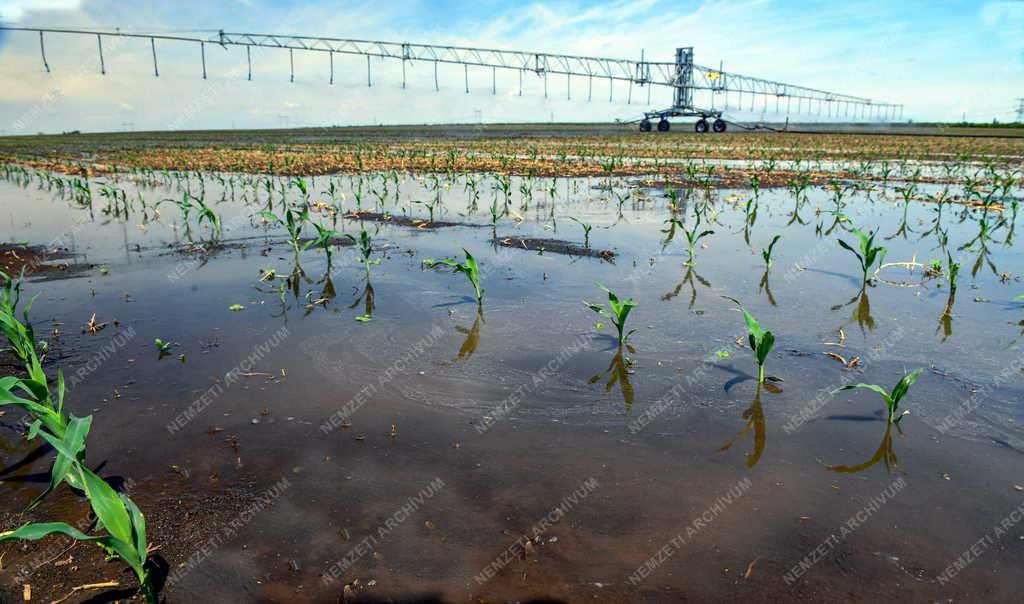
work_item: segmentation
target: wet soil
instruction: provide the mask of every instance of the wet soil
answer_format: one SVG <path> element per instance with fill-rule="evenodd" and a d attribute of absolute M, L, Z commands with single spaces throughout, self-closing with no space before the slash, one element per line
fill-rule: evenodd
<path fill-rule="evenodd" d="M 616 255 L 614 251 L 595 249 L 567 241 L 552 239 L 511 236 L 499 236 L 492 240 L 501 246 L 513 249 L 518 249 L 575 256 L 592 257 L 612 262 Z"/>

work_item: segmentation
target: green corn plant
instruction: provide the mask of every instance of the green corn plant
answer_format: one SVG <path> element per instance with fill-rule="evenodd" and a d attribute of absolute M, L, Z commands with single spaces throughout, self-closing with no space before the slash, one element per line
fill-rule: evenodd
<path fill-rule="evenodd" d="M 423 206 L 428 210 L 429 216 L 429 222 L 432 223 L 434 222 L 434 215 L 435 209 L 440 202 L 440 198 L 435 198 L 434 200 L 429 202 L 425 201 L 415 200 L 412 201 L 413 204 L 419 204 Z"/>
<path fill-rule="evenodd" d="M 491 217 L 492 229 L 496 227 L 496 225 L 499 215 L 497 198 L 495 197 L 492 201 L 489 208 Z"/>
<path fill-rule="evenodd" d="M 868 274 L 870 270 L 876 263 L 880 266 L 884 261 L 887 250 L 885 247 L 874 245 L 874 240 L 877 232 L 873 232 L 869 235 L 854 227 L 853 231 L 859 240 L 859 251 L 855 249 L 844 241 L 840 239 L 838 242 L 840 246 L 854 254 L 857 258 L 862 268 L 863 285 L 868 284 L 869 280 Z"/>
<path fill-rule="evenodd" d="M 198 215 L 197 224 L 201 225 L 205 222 L 209 223 L 211 230 L 211 244 L 220 240 L 222 236 L 222 229 L 220 217 L 200 198 L 195 198 Z"/>
<path fill-rule="evenodd" d="M 759 384 L 765 383 L 766 377 L 765 378 L 764 365 L 767 357 L 775 343 L 775 338 L 773 333 L 762 328 L 756 319 L 745 310 L 742 305 L 737 299 L 723 295 L 723 297 L 737 304 L 742 312 L 744 320 L 748 330 L 748 342 L 751 349 L 755 354 L 758 367 L 758 380 Z M 778 378 L 768 377 L 767 379 L 778 382 Z"/>
<path fill-rule="evenodd" d="M 766 270 L 770 269 L 772 265 L 772 259 L 773 249 L 777 242 L 781 239 L 781 235 L 775 235 L 767 248 L 761 250 L 761 253 L 766 265 Z"/>
<path fill-rule="evenodd" d="M 761 185 L 761 179 L 759 174 L 755 173 L 751 173 L 748 177 L 749 181 L 753 194 L 754 199 L 757 199 L 759 196 Z"/>
<path fill-rule="evenodd" d="M 580 225 L 583 230 L 585 241 L 584 246 L 589 249 L 589 236 L 592 229 L 592 225 L 570 216 L 569 219 L 575 222 Z"/>
<path fill-rule="evenodd" d="M 257 214 L 263 217 L 272 223 L 275 223 L 284 225 L 289 235 L 296 259 L 299 257 L 301 250 L 299 241 L 301 236 L 303 225 L 311 219 L 307 208 L 303 208 L 301 212 L 287 207 L 283 217 L 277 215 L 269 211 L 262 211 Z"/>
<path fill-rule="evenodd" d="M 21 299 L 21 290 L 25 272 L 23 267 L 20 278 L 13 278 L 4 272 L 0 270 L 0 279 L 4 283 L 0 292 L 0 328 L 9 343 L 9 348 L 0 349 L 0 352 L 12 352 L 21 362 L 26 363 L 34 356 L 37 346 L 31 321 L 29 319 L 29 312 L 38 294 L 29 299 L 22 311 L 23 323 L 16 318 L 17 308 Z"/>
<path fill-rule="evenodd" d="M 364 266 L 367 275 L 370 275 L 371 266 L 380 264 L 381 259 L 371 259 L 373 251 L 372 246 L 372 238 L 367 231 L 362 230 L 359 235 L 358 239 L 352 235 L 346 233 L 342 235 L 354 242 L 359 248 L 361 257 L 361 261 Z"/>
<path fill-rule="evenodd" d="M 603 305 L 591 303 L 584 300 L 583 304 L 599 315 L 608 319 L 615 325 L 618 333 L 618 339 L 620 346 L 626 343 L 627 340 L 636 330 L 625 331 L 625 324 L 631 310 L 638 305 L 633 299 L 627 299 L 621 302 L 617 295 L 601 283 L 595 282 L 595 286 L 604 291 L 608 297 L 608 310 Z M 601 328 L 600 323 L 597 328 Z"/>
<path fill-rule="evenodd" d="M 139 581 L 141 594 L 151 603 L 158 602 L 146 566 L 149 548 L 144 516 L 137 506 L 126 495 L 117 493 L 107 482 L 86 467 L 84 460 L 85 441 L 93 417 L 79 418 L 72 416 L 67 434 L 60 438 L 43 430 L 38 432 L 57 452 L 51 476 L 51 488 L 65 481 L 84 492 L 97 521 L 97 526 L 107 534 L 90 535 L 64 522 L 34 523 L 26 524 L 15 530 L 0 533 L 0 542 L 18 539 L 35 541 L 53 534 L 63 534 L 78 541 L 93 542 L 111 556 L 119 558 L 131 567 Z"/>
<path fill-rule="evenodd" d="M 326 228 L 314 222 L 313 225 L 317 232 L 317 236 L 303 244 L 301 249 L 304 251 L 315 245 L 320 246 L 324 251 L 327 261 L 329 267 L 332 261 L 333 247 L 331 243 L 332 239 L 344 236 L 341 232 Z"/>
<path fill-rule="evenodd" d="M 182 215 L 182 220 L 185 227 L 185 234 L 188 241 L 191 243 L 190 218 L 193 207 L 190 194 L 186 191 L 182 193 L 182 199 L 166 198 L 154 205 L 158 208 L 162 204 L 168 202 L 175 204 L 179 209 Z"/>
<path fill-rule="evenodd" d="M 481 287 L 479 266 L 473 256 L 464 247 L 465 263 L 460 263 L 456 259 L 452 258 L 438 260 L 430 259 L 423 260 L 423 264 L 430 268 L 440 265 L 454 268 L 453 273 L 464 273 L 474 289 L 474 294 L 479 306 L 482 305 L 484 291 Z"/>
<path fill-rule="evenodd" d="M 160 353 L 167 353 L 171 347 L 171 343 L 163 340 L 159 338 L 154 338 L 154 344 Z"/>
<path fill-rule="evenodd" d="M 886 404 L 888 412 L 888 423 L 893 424 L 898 424 L 905 415 L 910 413 L 905 410 L 902 414 L 898 414 L 898 408 L 901 401 L 907 393 L 909 389 L 918 379 L 923 371 L 923 369 L 917 369 L 908 374 L 904 375 L 894 387 L 890 393 L 880 386 L 873 384 L 859 383 L 845 386 L 833 392 L 833 394 L 841 391 L 862 388 L 871 390 L 882 396 Z"/>
<path fill-rule="evenodd" d="M 666 222 L 671 222 L 683 231 L 687 239 L 689 258 L 685 264 L 692 266 L 695 262 L 695 249 L 700 240 L 705 237 L 714 234 L 714 230 L 709 230 L 699 231 L 703 213 L 698 206 L 695 210 L 696 218 L 692 227 L 689 230 L 682 221 L 676 218 L 669 218 Z"/>

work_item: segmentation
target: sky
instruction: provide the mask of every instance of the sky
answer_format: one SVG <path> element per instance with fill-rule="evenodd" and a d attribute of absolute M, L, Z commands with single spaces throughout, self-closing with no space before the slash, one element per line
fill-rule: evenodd
<path fill-rule="evenodd" d="M 919 121 L 1012 121 L 1024 88 L 1024 0 L 944 1 L 670 0 L 404 1 L 178 0 L 174 2 L 137 2 L 102 0 L 0 0 L 0 23 L 7 26 L 97 28 L 215 37 L 217 30 L 457 45 L 620 58 L 672 61 L 675 47 L 694 46 L 695 62 L 737 73 L 905 105 L 904 118 Z M 401 62 L 372 60 L 372 87 L 367 87 L 365 58 L 335 55 L 335 84 L 330 86 L 327 54 L 295 51 L 295 82 L 290 82 L 287 50 L 253 50 L 253 81 L 247 81 L 245 48 L 206 46 L 207 79 L 203 81 L 199 45 L 169 41 L 156 43 L 160 76 L 154 77 L 150 44 L 146 39 L 103 38 L 105 75 L 100 74 L 96 38 L 51 34 L 45 37 L 48 74 L 41 60 L 38 33 L 0 30 L 0 134 L 32 134 L 39 132 L 291 127 L 370 124 L 626 120 L 671 105 L 671 89 L 654 86 L 649 105 L 645 88 L 595 80 L 590 103 L 586 78 L 550 77 L 545 99 L 542 77 L 526 73 L 520 97 L 518 72 L 498 72 L 494 95 L 490 68 L 469 68 L 469 95 L 461 66 L 439 68 L 440 92 L 435 92 L 432 64 L 409 63 L 406 88 L 402 89 Z M 755 111 L 732 96 L 726 114 L 736 121 L 785 119 L 759 103 Z M 696 99 L 703 107 L 712 103 L 708 95 Z M 824 118 L 793 115 L 792 120 Z"/>

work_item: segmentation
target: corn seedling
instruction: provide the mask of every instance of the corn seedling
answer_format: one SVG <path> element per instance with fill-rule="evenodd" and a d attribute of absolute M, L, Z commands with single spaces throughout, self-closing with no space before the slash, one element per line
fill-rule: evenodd
<path fill-rule="evenodd" d="M 695 249 L 700 240 L 706 236 L 714 234 L 714 230 L 709 230 L 699 231 L 703 213 L 699 208 L 695 208 L 695 220 L 692 228 L 687 229 L 684 223 L 678 219 L 674 218 L 667 219 L 682 230 L 687 239 L 689 257 L 685 264 L 690 265 L 695 264 Z"/>
<path fill-rule="evenodd" d="M 332 239 L 345 235 L 340 232 L 326 228 L 317 223 L 312 223 L 317 232 L 317 237 L 304 243 L 301 249 L 304 251 L 315 245 L 320 246 L 324 251 L 327 261 L 328 266 L 331 266 L 333 250 Z"/>
<path fill-rule="evenodd" d="M 266 219 L 270 222 L 284 225 L 289 235 L 289 237 L 297 260 L 302 250 L 299 241 L 304 223 L 310 220 L 308 208 L 304 208 L 301 212 L 287 207 L 283 217 L 277 215 L 269 211 L 261 211 L 258 215 Z"/>
<path fill-rule="evenodd" d="M 618 341 L 620 345 L 625 344 L 627 340 L 636 330 L 625 331 L 625 323 L 631 311 L 637 304 L 634 300 L 630 299 L 620 301 L 617 295 L 602 284 L 595 282 L 595 286 L 604 291 L 608 297 L 608 310 L 603 305 L 590 303 L 584 300 L 583 304 L 599 315 L 608 319 L 615 325 L 618 333 Z M 598 324 L 600 329 L 602 325 Z"/>
<path fill-rule="evenodd" d="M 85 440 L 91 425 L 92 415 L 82 419 L 72 415 L 67 432 L 62 438 L 43 430 L 38 432 L 58 453 L 52 469 L 50 489 L 63 482 L 84 491 L 98 525 L 106 534 L 90 535 L 64 522 L 57 522 L 26 524 L 15 530 L 0 533 L 0 542 L 18 539 L 35 541 L 53 534 L 62 534 L 78 541 L 93 542 L 111 556 L 119 558 L 130 566 L 139 580 L 141 594 L 152 604 L 157 601 L 146 567 L 149 548 L 144 517 L 140 510 L 126 495 L 117 493 L 107 482 L 86 467 L 84 460 Z"/>
<path fill-rule="evenodd" d="M 873 232 L 869 235 L 854 227 L 853 231 L 859 240 L 859 252 L 842 240 L 838 240 L 839 245 L 854 254 L 857 258 L 861 266 L 863 279 L 862 286 L 868 284 L 869 280 L 869 272 L 876 263 L 880 266 L 883 262 L 887 251 L 885 247 L 873 245 L 876 233 L 877 232 Z"/>
<path fill-rule="evenodd" d="M 589 236 L 592 229 L 592 225 L 584 222 L 574 217 L 569 216 L 569 219 L 575 222 L 580 225 L 583 230 L 584 235 L 585 239 L 584 246 L 589 248 Z"/>
<path fill-rule="evenodd" d="M 918 369 L 903 376 L 890 393 L 880 386 L 873 384 L 860 383 L 845 386 L 833 392 L 862 388 L 871 390 L 882 396 L 886 404 L 888 412 L 888 423 L 898 425 L 903 416 L 910 413 L 906 410 L 901 414 L 898 413 L 898 408 L 901 401 L 907 393 L 909 389 L 918 379 L 923 371 L 923 369 Z"/>
<path fill-rule="evenodd" d="M 484 291 L 480 285 L 480 276 L 479 267 L 473 256 L 464 247 L 465 263 L 460 263 L 453 258 L 444 259 L 440 260 L 428 259 L 423 260 L 423 264 L 430 268 L 440 265 L 454 268 L 454 273 L 464 273 L 474 289 L 474 294 L 479 306 L 482 305 Z"/>
<path fill-rule="evenodd" d="M 360 252 L 361 261 L 368 276 L 372 266 L 380 264 L 381 259 L 371 259 L 373 251 L 372 246 L 372 238 L 367 231 L 362 230 L 359 235 L 358 239 L 354 236 L 350 234 L 343 234 L 343 236 L 354 242 L 358 247 Z"/>
<path fill-rule="evenodd" d="M 766 271 L 770 269 L 772 265 L 772 259 L 773 249 L 777 242 L 781 239 L 781 235 L 775 235 L 767 248 L 760 250 L 766 266 Z"/>
<path fill-rule="evenodd" d="M 775 338 L 772 332 L 763 329 L 755 318 L 746 311 L 738 300 L 724 295 L 723 297 L 737 304 L 742 312 L 744 320 L 748 330 L 748 342 L 751 349 L 755 354 L 758 367 L 758 380 L 759 384 L 765 383 L 766 379 L 773 381 L 780 381 L 779 378 L 771 377 L 766 378 L 764 371 L 764 364 L 775 342 Z"/>
<path fill-rule="evenodd" d="M 429 222 L 432 223 L 434 222 L 434 215 L 435 209 L 440 202 L 440 198 L 437 198 L 431 202 L 415 200 L 411 202 L 414 204 L 419 204 L 423 206 L 428 210 L 429 216 Z"/>
<path fill-rule="evenodd" d="M 159 338 L 154 339 L 154 344 L 160 353 L 168 353 L 171 347 L 171 342 L 166 342 Z"/>

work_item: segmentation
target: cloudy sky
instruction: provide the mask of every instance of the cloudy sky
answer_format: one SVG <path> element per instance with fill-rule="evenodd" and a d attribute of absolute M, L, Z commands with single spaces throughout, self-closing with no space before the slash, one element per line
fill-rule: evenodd
<path fill-rule="evenodd" d="M 219 30 L 465 45 L 637 59 L 644 50 L 648 59 L 670 61 L 677 46 L 695 46 L 696 62 L 750 75 L 904 104 L 906 117 L 921 120 L 1012 120 L 1018 97 L 1024 97 L 1024 1 L 850 0 L 842 3 L 798 0 L 542 0 L 521 3 L 505 0 L 315 1 L 218 0 L 161 2 L 97 0 L 0 0 L 0 20 L 4 25 L 103 28 L 211 37 Z M 206 47 L 208 79 L 202 80 L 199 45 L 158 42 L 160 78 L 153 77 L 149 41 L 104 38 L 105 76 L 100 75 L 95 38 L 47 35 L 48 74 L 42 65 L 37 34 L 0 30 L 0 134 L 73 130 L 184 129 L 490 121 L 599 121 L 634 118 L 647 107 L 647 91 L 634 88 L 630 105 L 626 83 L 616 85 L 609 103 L 607 82 L 594 82 L 593 102 L 587 102 L 587 81 L 574 79 L 569 101 L 564 78 L 549 79 L 549 98 L 544 99 L 542 78 L 524 75 L 524 95 L 520 98 L 518 74 L 498 72 L 496 96 L 491 94 L 491 70 L 470 68 L 468 95 L 461 67 L 440 68 L 441 92 L 434 92 L 433 66 L 421 63 L 408 66 L 408 87 L 402 91 L 400 64 L 373 60 L 373 88 L 367 87 L 364 58 L 335 56 L 335 86 L 328 86 L 328 59 L 324 53 L 295 53 L 295 83 L 289 83 L 288 51 L 264 50 L 253 54 L 254 81 L 247 81 L 244 48 Z M 655 89 L 650 108 L 663 108 L 671 102 L 669 89 Z M 761 109 L 752 114 L 747 106 L 729 112 L 734 119 L 761 119 Z"/>

